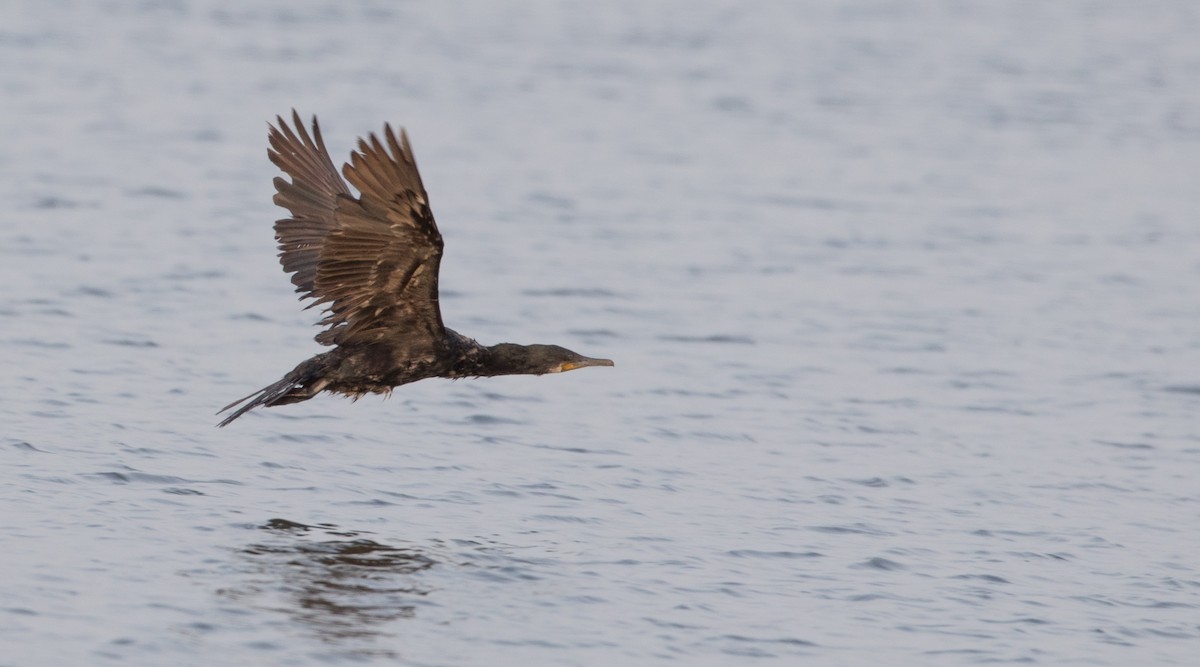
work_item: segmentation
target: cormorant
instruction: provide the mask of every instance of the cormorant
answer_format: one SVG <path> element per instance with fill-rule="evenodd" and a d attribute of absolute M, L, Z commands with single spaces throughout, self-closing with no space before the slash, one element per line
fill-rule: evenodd
<path fill-rule="evenodd" d="M 401 129 L 398 137 L 386 123 L 382 141 L 373 134 L 359 142 L 340 178 L 325 147 L 315 115 L 310 135 L 293 109 L 293 129 L 277 115 L 278 127 L 270 126 L 268 156 L 292 181 L 276 177 L 274 202 L 292 214 L 274 224 L 281 265 L 303 298 L 315 299 L 308 307 L 325 304 L 326 315 L 318 324 L 327 327 L 314 338 L 333 349 L 302 362 L 279 381 L 223 408 L 218 414 L 247 402 L 218 424 L 224 426 L 253 408 L 298 403 L 326 391 L 357 398 L 368 393 L 389 393 L 394 387 L 431 377 L 453 378 L 561 372 L 589 366 L 613 366 L 612 360 L 589 358 L 555 345 L 480 344 L 445 327 L 439 309 L 438 274 L 444 244 L 434 220 L 406 133 Z M 350 193 L 346 180 L 360 190 L 357 198 Z"/>

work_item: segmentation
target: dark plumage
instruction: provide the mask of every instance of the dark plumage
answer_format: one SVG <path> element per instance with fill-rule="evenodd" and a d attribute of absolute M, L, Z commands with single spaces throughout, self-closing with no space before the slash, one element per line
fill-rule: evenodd
<path fill-rule="evenodd" d="M 373 134 L 360 142 L 341 172 L 361 193 L 356 199 L 333 165 L 314 117 L 310 136 L 297 113 L 293 111 L 293 128 L 280 117 L 269 133 L 269 159 L 292 179 L 275 178 L 275 203 L 292 213 L 274 224 L 282 265 L 303 297 L 315 300 L 308 306 L 325 305 L 326 316 L 318 323 L 326 328 L 315 336 L 319 343 L 334 347 L 303 362 L 277 382 L 223 408 L 220 413 L 244 404 L 220 423 L 223 427 L 254 407 L 282 405 L 303 401 L 325 391 L 356 397 L 369 393 L 389 393 L 394 387 L 430 377 L 452 378 L 560 372 L 588 366 L 613 366 L 612 360 L 588 358 L 558 346 L 501 344 L 486 347 L 443 326 L 438 300 L 438 274 L 443 245 L 405 131 L 397 135 L 385 123 L 382 141 Z"/>

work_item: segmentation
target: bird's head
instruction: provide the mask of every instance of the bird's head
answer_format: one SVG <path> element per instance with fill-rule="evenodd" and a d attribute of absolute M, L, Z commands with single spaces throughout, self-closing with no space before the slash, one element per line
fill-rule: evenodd
<path fill-rule="evenodd" d="M 538 375 L 563 372 L 590 366 L 614 366 L 613 361 L 608 359 L 589 358 L 557 345 L 520 345 L 508 343 L 503 343 L 489 347 L 495 369 L 503 371 L 497 374 L 531 374 Z"/>

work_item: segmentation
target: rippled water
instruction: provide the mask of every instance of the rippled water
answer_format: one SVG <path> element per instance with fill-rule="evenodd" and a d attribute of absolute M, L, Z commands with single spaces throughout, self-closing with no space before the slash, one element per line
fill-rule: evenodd
<path fill-rule="evenodd" d="M 373 3 L 28 2 L 0 7 L 1 166 L 1 386 L 0 665 L 649 664 L 1193 664 L 1200 647 L 1200 421 L 1200 188 L 1200 11 L 1192 1 L 953 2 Z M 213 412 L 315 353 L 313 311 L 302 312 L 274 258 L 265 121 L 292 108 L 321 115 L 331 151 L 345 157 L 355 137 L 389 122 L 407 125 L 448 247 L 441 275 L 447 324 L 484 342 L 554 342 L 618 364 L 559 376 L 421 383 L 354 403 L 329 397 L 253 414 L 220 431 Z"/>

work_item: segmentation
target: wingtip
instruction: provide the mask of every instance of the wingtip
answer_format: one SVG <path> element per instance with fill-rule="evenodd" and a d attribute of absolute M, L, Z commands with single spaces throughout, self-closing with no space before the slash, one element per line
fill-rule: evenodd
<path fill-rule="evenodd" d="M 268 120 L 268 127 L 275 131 L 281 132 L 290 126 L 288 122 L 281 114 L 276 114 L 274 125 Z M 293 107 L 291 110 L 291 126 L 298 130 L 302 130 L 306 127 L 297 109 Z M 312 124 L 314 128 L 317 126 L 317 117 L 314 113 L 312 117 Z"/>

